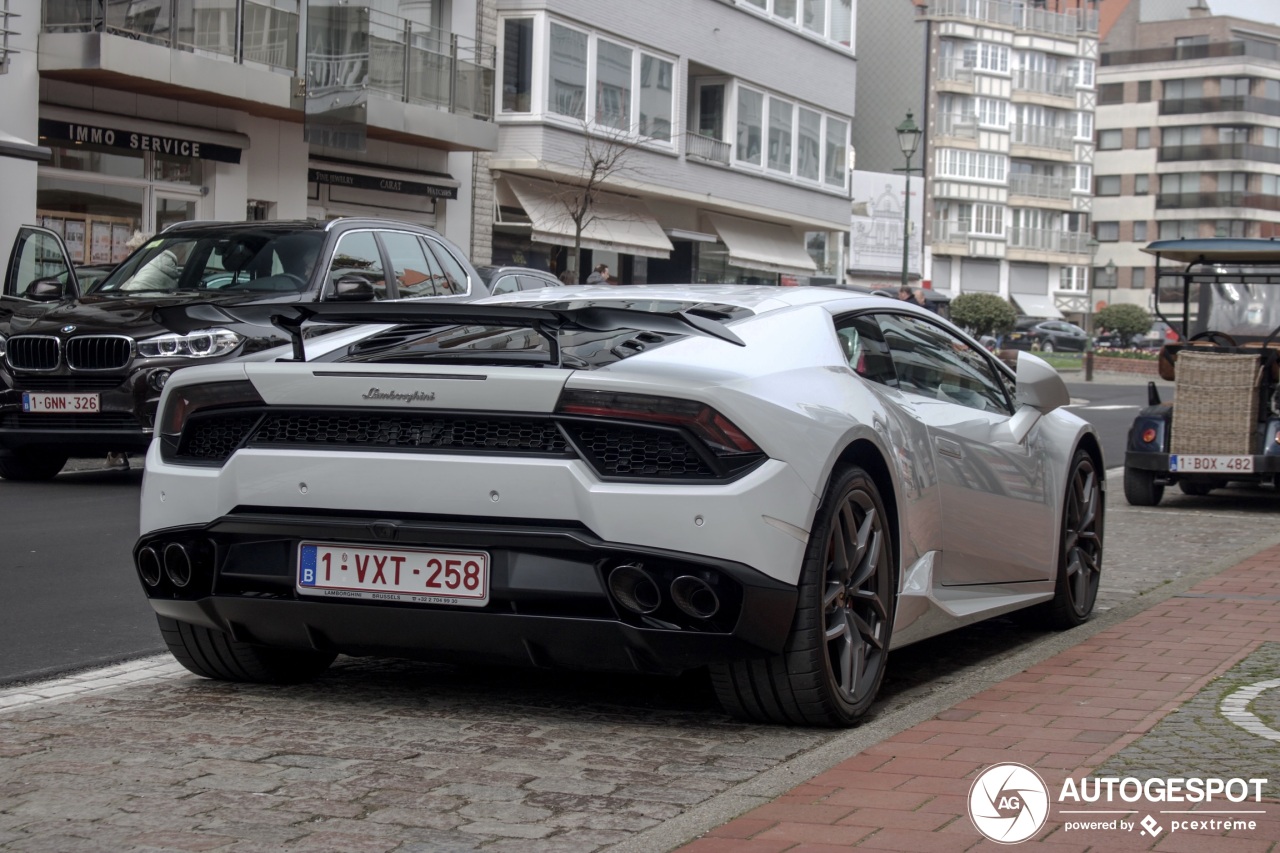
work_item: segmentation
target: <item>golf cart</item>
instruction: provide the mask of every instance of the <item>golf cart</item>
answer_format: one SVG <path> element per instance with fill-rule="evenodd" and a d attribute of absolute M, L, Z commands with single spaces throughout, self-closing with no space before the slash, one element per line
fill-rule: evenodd
<path fill-rule="evenodd" d="M 1173 402 L 1162 402 L 1154 382 L 1148 386 L 1148 404 L 1137 416 L 1129 432 L 1124 467 L 1124 493 L 1130 505 L 1158 505 L 1166 486 L 1177 484 L 1184 494 L 1204 495 L 1233 481 L 1274 487 L 1280 474 L 1280 239 L 1219 239 L 1158 240 L 1142 250 L 1156 257 L 1157 315 L 1177 332 L 1180 340 L 1163 345 L 1159 355 L 1160 377 L 1176 382 Z M 1159 311 L 1161 293 L 1179 293 L 1182 319 L 1170 319 Z"/>

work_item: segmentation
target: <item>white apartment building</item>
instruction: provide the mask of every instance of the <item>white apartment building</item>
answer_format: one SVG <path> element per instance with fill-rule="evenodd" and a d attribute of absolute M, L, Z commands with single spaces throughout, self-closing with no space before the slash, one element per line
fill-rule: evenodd
<path fill-rule="evenodd" d="M 649 0 L 643 3 L 602 3 L 597 0 L 498 0 L 498 145 L 489 162 L 494 182 L 493 261 L 566 269 L 578 231 L 565 209 L 591 180 L 583 150 L 625 149 L 619 167 L 601 176 L 596 218 L 583 228 L 579 272 L 603 262 L 625 282 L 734 281 L 797 283 L 821 276 L 837 277 L 844 264 L 839 252 L 849 225 L 849 143 L 856 77 L 854 0 Z"/>

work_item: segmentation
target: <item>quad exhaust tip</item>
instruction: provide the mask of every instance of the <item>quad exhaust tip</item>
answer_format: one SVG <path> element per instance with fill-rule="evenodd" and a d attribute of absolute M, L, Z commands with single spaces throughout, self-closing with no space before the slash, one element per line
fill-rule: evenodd
<path fill-rule="evenodd" d="M 140 575 L 146 584 L 151 587 L 157 587 L 161 581 L 162 565 L 160 556 L 152 546 L 146 546 L 139 551 L 137 562 Z"/>
<path fill-rule="evenodd" d="M 673 603 L 685 614 L 698 619 L 709 619 L 718 612 L 720 605 L 719 599 L 712 587 L 702 579 L 688 574 L 674 579 L 670 590 Z"/>
<path fill-rule="evenodd" d="M 180 543 L 170 543 L 164 548 L 163 557 L 164 572 L 176 588 L 183 588 L 190 582 L 192 573 L 192 565 L 190 557 L 186 549 Z"/>
<path fill-rule="evenodd" d="M 627 563 L 614 568 L 609 575 L 607 583 L 610 592 L 618 603 L 627 609 L 644 616 L 653 612 L 661 605 L 661 595 L 658 585 L 639 563 Z"/>

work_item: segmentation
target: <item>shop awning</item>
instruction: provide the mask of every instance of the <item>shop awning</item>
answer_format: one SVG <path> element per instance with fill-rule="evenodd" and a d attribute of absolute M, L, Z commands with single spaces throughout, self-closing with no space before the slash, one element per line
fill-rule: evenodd
<path fill-rule="evenodd" d="M 1064 315 L 1056 306 L 1052 297 L 1041 294 L 1012 294 L 1011 297 L 1020 314 L 1031 317 L 1051 319 L 1063 319 Z"/>
<path fill-rule="evenodd" d="M 583 228 L 581 248 L 667 259 L 674 248 L 660 225 L 640 200 L 611 193 L 600 193 L 595 198 L 592 215 Z M 581 189 L 570 185 L 562 186 L 504 174 L 503 179 L 531 221 L 533 241 L 570 247 L 574 245 L 576 227 L 568 213 L 568 206 L 573 204 Z"/>
<path fill-rule="evenodd" d="M 52 151 L 47 147 L 27 142 L 20 138 L 0 130 L 0 156 L 40 162 L 45 162 L 51 159 Z"/>
<path fill-rule="evenodd" d="M 745 268 L 792 274 L 813 274 L 817 272 L 816 264 L 805 249 L 804 238 L 789 227 L 720 214 L 708 213 L 707 218 L 728 249 L 730 264 Z"/>

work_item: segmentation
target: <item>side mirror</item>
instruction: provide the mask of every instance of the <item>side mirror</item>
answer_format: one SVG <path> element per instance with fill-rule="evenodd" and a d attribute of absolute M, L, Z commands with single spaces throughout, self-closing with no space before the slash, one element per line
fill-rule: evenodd
<path fill-rule="evenodd" d="M 1056 369 L 1040 358 L 1026 351 L 1019 351 L 1016 369 L 1017 388 L 1016 393 L 1016 402 L 1021 406 L 1029 406 L 1044 415 L 1070 403 L 1070 394 L 1065 383 Z"/>
<path fill-rule="evenodd" d="M 56 301 L 62 299 L 66 291 L 64 283 L 58 279 L 50 277 L 37 279 L 32 282 L 28 288 L 25 295 L 32 300 L 41 301 Z"/>
<path fill-rule="evenodd" d="M 353 276 L 348 276 L 338 279 L 334 286 L 333 299 L 337 301 L 374 301 L 375 293 L 373 286 L 367 280 Z"/>

